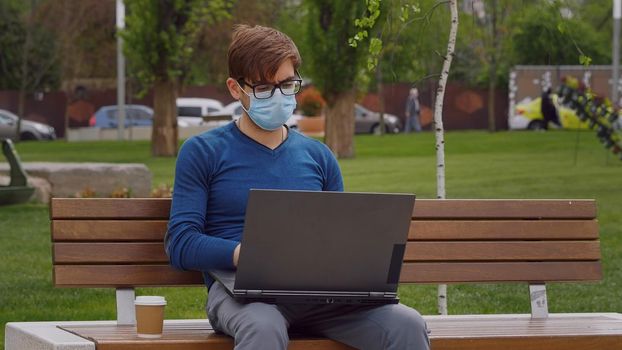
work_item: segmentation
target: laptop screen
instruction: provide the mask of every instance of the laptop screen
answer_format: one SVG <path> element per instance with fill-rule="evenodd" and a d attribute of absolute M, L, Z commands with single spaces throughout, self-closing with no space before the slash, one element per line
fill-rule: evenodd
<path fill-rule="evenodd" d="M 396 291 L 415 199 L 414 194 L 399 194 L 258 190 L 251 190 L 248 200 L 244 231 L 235 285 L 235 290 L 347 291 L 352 292 Z"/>

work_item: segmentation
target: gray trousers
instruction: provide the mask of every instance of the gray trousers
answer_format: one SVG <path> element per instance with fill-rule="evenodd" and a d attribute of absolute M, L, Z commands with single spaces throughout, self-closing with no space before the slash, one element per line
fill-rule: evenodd
<path fill-rule="evenodd" d="M 429 350 L 429 341 L 425 322 L 417 311 L 402 304 L 395 304 L 379 306 L 331 305 L 300 305 L 296 304 L 276 305 L 261 303 L 241 304 L 228 295 L 220 283 L 216 282 L 210 287 L 207 309 L 208 318 L 214 329 L 232 336 L 235 342 L 234 350 L 286 350 L 289 340 L 288 331 L 306 335 L 326 337 L 363 350 Z"/>
<path fill-rule="evenodd" d="M 413 131 L 420 132 L 422 129 L 420 122 L 420 116 L 417 114 L 416 114 L 406 117 L 406 119 L 404 131 L 405 133 L 409 133 Z"/>

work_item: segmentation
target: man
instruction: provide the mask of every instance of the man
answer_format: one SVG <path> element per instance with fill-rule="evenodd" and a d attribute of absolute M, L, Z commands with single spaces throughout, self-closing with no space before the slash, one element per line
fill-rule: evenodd
<path fill-rule="evenodd" d="M 271 28 L 241 25 L 235 28 L 228 54 L 229 74 L 226 84 L 232 97 L 241 101 L 245 113 L 235 122 L 191 138 L 181 148 L 177 162 L 169 229 L 166 241 L 166 249 L 172 265 L 181 269 L 202 271 L 209 291 L 207 312 L 210 322 L 215 329 L 234 337 L 236 350 L 286 350 L 288 342 L 288 329 L 295 329 L 311 335 L 325 336 L 361 349 L 429 349 L 425 323 L 418 312 L 403 305 L 370 306 L 300 305 L 275 305 L 255 302 L 246 304 L 239 303 L 229 296 L 221 284 L 212 280 L 206 272 L 212 269 L 236 269 L 249 189 L 257 188 L 326 191 L 343 191 L 343 183 L 337 161 L 325 145 L 288 128 L 284 125 L 296 106 L 295 95 L 300 89 L 301 81 L 297 71 L 301 61 L 296 45 L 284 34 Z"/>
<path fill-rule="evenodd" d="M 553 123 L 558 128 L 562 126 L 560 122 L 557 108 L 551 98 L 551 88 L 546 88 L 548 89 L 544 90 L 541 96 L 541 111 L 544 120 L 543 127 L 547 131 L 549 127 L 549 123 Z"/>
<path fill-rule="evenodd" d="M 420 104 L 418 98 L 418 89 L 412 88 L 407 99 L 405 115 L 406 119 L 405 128 L 405 133 L 410 133 L 413 129 L 417 132 L 421 132 L 421 126 L 419 118 L 420 114 Z"/>

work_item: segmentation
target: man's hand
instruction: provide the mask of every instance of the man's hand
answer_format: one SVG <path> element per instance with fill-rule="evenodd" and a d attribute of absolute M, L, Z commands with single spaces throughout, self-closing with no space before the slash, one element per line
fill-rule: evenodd
<path fill-rule="evenodd" d="M 234 250 L 233 257 L 233 264 L 236 268 L 238 264 L 239 255 L 241 244 L 238 244 Z"/>

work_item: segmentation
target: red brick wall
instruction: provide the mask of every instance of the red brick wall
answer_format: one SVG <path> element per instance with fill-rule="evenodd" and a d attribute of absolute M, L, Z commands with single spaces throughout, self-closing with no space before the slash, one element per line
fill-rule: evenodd
<path fill-rule="evenodd" d="M 488 111 L 487 107 L 488 93 L 487 89 L 479 89 L 469 88 L 456 83 L 450 83 L 447 87 L 445 98 L 444 126 L 446 130 L 471 129 L 486 129 Z M 58 137 L 64 137 L 64 122 L 67 103 L 71 102 L 64 92 L 45 93 L 41 101 L 35 100 L 33 94 L 27 97 L 25 118 L 46 123 L 55 127 Z M 403 119 L 406 99 L 411 85 L 407 83 L 385 84 L 383 93 L 385 100 L 385 112 L 395 115 Z M 192 86 L 184 89 L 181 96 L 186 97 L 200 97 L 215 98 L 226 104 L 234 101 L 224 87 L 206 86 Z M 431 83 L 419 87 L 422 110 L 422 124 L 429 129 L 432 120 L 435 92 L 435 85 Z M 496 125 L 498 130 L 507 129 L 508 93 L 500 88 L 496 93 Z M 93 104 L 94 110 L 106 105 L 116 105 L 116 90 L 109 89 L 97 91 L 88 91 L 86 100 Z M 14 91 L 0 91 L 0 108 L 17 113 L 18 92 Z M 361 103 L 368 108 L 378 112 L 379 106 L 377 94 L 371 93 L 363 97 Z M 149 105 L 153 106 L 153 95 L 149 92 L 145 97 L 141 98 L 128 97 L 128 103 Z"/>
<path fill-rule="evenodd" d="M 445 96 L 443 122 L 446 130 L 473 129 L 488 129 L 488 90 L 471 88 L 462 85 L 458 83 L 448 83 Z M 383 93 L 385 100 L 385 112 L 396 115 L 403 120 L 406 102 L 411 85 L 406 83 L 386 84 L 383 88 Z M 420 103 L 422 107 L 422 114 L 421 119 L 424 127 L 431 128 L 436 90 L 435 83 L 418 87 L 420 94 Z M 497 89 L 495 96 L 495 121 L 497 130 L 503 130 L 508 128 L 507 114 L 508 106 L 508 93 L 503 89 Z M 370 109 L 378 111 L 379 107 L 378 94 L 370 93 L 362 99 L 361 104 Z"/>

